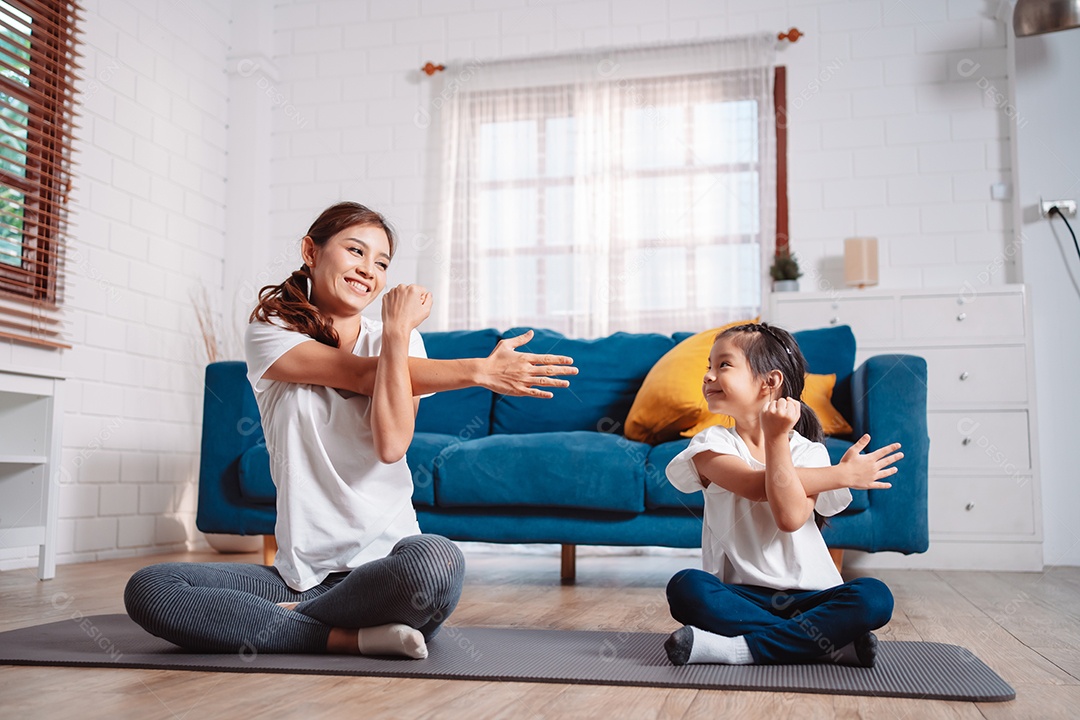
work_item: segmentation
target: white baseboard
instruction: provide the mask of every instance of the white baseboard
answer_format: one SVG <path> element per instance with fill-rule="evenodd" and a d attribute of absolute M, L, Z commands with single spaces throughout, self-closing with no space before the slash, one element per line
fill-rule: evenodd
<path fill-rule="evenodd" d="M 913 569 L 936 570 L 1017 571 L 1043 571 L 1042 543 L 1011 543 L 932 541 L 929 550 L 924 553 L 908 555 L 892 552 L 867 553 L 853 550 L 844 551 L 844 567 L 854 569 Z"/>

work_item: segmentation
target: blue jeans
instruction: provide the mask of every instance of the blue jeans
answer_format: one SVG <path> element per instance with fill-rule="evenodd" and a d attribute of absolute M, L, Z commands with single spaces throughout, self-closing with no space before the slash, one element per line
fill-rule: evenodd
<path fill-rule="evenodd" d="M 753 586 L 724 583 L 713 574 L 689 568 L 676 574 L 667 585 L 667 596 L 672 615 L 678 622 L 728 637 L 744 636 L 756 664 L 782 664 L 808 661 L 837 651 L 866 633 L 881 627 L 890 620 L 893 608 L 893 596 L 885 584 L 873 578 L 859 578 L 823 591 L 779 590 Z"/>

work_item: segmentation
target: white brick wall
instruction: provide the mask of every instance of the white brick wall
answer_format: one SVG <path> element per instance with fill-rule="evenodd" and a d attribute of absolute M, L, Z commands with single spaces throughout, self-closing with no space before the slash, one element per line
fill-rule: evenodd
<path fill-rule="evenodd" d="M 396 280 L 415 280 L 418 257 L 409 240 L 419 233 L 431 233 L 438 206 L 426 176 L 438 167 L 433 157 L 435 128 L 417 128 L 412 119 L 419 108 L 427 109 L 434 82 L 416 72 L 426 62 L 495 58 L 619 43 L 666 41 L 798 27 L 808 35 L 793 45 L 780 45 L 779 58 L 788 68 L 791 236 L 808 275 L 819 282 L 842 286 L 842 240 L 855 232 L 881 238 L 882 285 L 960 286 L 973 266 L 986 265 L 1002 254 L 1011 224 L 1006 203 L 990 199 L 989 186 L 1008 178 L 1008 121 L 984 92 L 986 83 L 1006 88 L 1004 34 L 981 2 L 780 0 L 763 5 L 690 0 L 611 0 L 522 2 L 517 0 L 382 2 L 357 3 L 346 12 L 335 3 L 280 0 L 276 10 L 275 59 L 283 76 L 276 90 L 310 122 L 303 128 L 278 109 L 274 127 L 275 246 L 285 252 L 322 208 L 339 199 L 357 199 L 389 215 L 405 241 L 392 271 Z M 1003 271 L 994 281 L 1013 279 Z"/>
<path fill-rule="evenodd" d="M 194 530 L 195 482 L 201 402 L 201 357 L 189 293 L 202 282 L 216 299 L 220 294 L 223 245 L 224 130 L 227 119 L 225 64 L 229 34 L 229 4 L 203 0 L 175 3 L 170 0 L 84 0 L 82 110 L 75 152 L 76 166 L 66 304 L 74 348 L 61 354 L 61 370 L 68 372 L 59 504 L 58 561 L 63 563 L 184 548 L 202 540 Z M 36 548 L 0 554 L 0 568 L 36 566 Z"/>

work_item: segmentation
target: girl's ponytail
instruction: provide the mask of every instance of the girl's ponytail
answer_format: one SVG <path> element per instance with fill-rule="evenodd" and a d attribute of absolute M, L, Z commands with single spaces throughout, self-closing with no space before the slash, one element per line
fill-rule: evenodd
<path fill-rule="evenodd" d="M 800 417 L 795 426 L 795 431 L 808 440 L 819 443 L 824 441 L 824 433 L 822 424 L 813 409 L 800 399 L 801 407 Z"/>

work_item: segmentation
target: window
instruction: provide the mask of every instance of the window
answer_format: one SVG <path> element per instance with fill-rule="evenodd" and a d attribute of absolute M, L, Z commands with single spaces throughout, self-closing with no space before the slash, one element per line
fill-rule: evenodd
<path fill-rule="evenodd" d="M 637 74 L 642 66 L 657 67 L 655 54 L 641 53 L 647 64 L 585 57 L 571 82 L 543 83 L 543 69 L 515 67 L 521 85 L 490 89 L 480 80 L 457 92 L 443 122 L 447 169 L 442 230 L 450 237 L 450 327 L 544 327 L 590 338 L 616 331 L 665 333 L 703 328 L 759 314 L 763 299 L 764 259 L 771 254 L 776 234 L 776 202 L 782 193 L 776 184 L 776 132 L 771 62 L 703 73 L 693 49 L 663 49 L 678 56 L 673 65 L 695 69 L 679 74 Z M 591 71 L 606 65 L 626 69 L 626 78 Z"/>
<path fill-rule="evenodd" d="M 74 68 L 77 60 L 75 20 L 79 9 L 74 3 L 30 0 L 0 0 L 0 336 L 55 347 L 69 347 L 62 342 L 59 310 L 63 286 L 63 256 L 66 225 L 66 205 L 71 182 L 69 161 L 74 110 Z"/>

